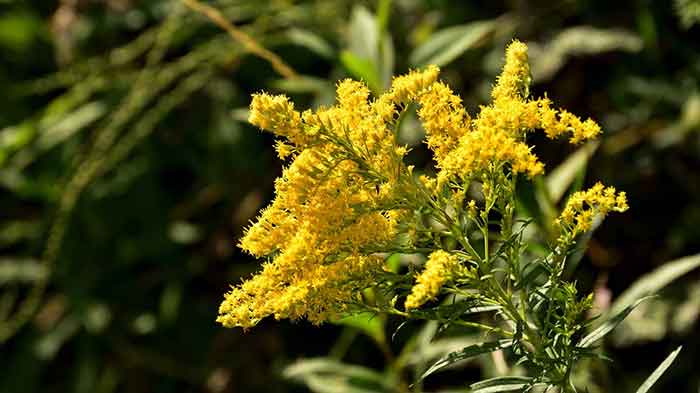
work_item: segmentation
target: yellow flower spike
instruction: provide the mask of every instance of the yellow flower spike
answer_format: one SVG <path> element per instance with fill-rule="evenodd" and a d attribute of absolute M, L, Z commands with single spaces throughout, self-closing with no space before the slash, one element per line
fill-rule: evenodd
<path fill-rule="evenodd" d="M 364 83 L 349 79 L 345 79 L 337 84 L 336 92 L 337 94 L 337 100 L 341 107 L 346 110 L 355 112 L 366 113 L 369 108 L 368 101 L 370 91 Z"/>
<path fill-rule="evenodd" d="M 442 82 L 434 82 L 429 89 L 419 96 L 417 100 L 420 105 L 418 115 L 421 120 L 427 136 L 427 143 L 429 148 L 434 151 L 437 163 L 441 163 L 444 158 L 455 146 L 461 136 L 468 132 L 469 118 L 464 109 L 458 96 L 454 95 L 451 89 Z"/>
<path fill-rule="evenodd" d="M 572 237 L 585 232 L 591 228 L 595 214 L 601 214 L 603 217 L 612 211 L 617 212 L 625 212 L 628 208 L 626 194 L 622 192 L 617 193 L 614 187 L 605 187 L 599 182 L 589 189 L 572 194 L 558 219 L 555 221 L 555 225 L 561 228 L 562 232 L 570 234 Z"/>
<path fill-rule="evenodd" d="M 530 80 L 531 82 L 530 71 L 528 62 L 527 45 L 515 39 L 506 49 L 506 61 L 502 72 L 492 92 L 492 98 L 496 101 L 503 98 L 512 97 L 524 98 L 528 95 Z"/>
<path fill-rule="evenodd" d="M 431 65 L 422 71 L 412 71 L 408 74 L 403 76 L 395 77 L 392 82 L 391 88 L 387 95 L 394 102 L 398 104 L 404 104 L 414 100 L 437 80 L 440 71 L 437 66 Z"/>
<path fill-rule="evenodd" d="M 430 254 L 425 264 L 424 270 L 418 277 L 415 284 L 406 300 L 404 305 L 406 310 L 415 309 L 427 302 L 435 298 L 444 284 L 451 280 L 458 272 L 462 266 L 459 262 L 458 258 L 454 255 L 442 250 L 437 250 Z"/>
<path fill-rule="evenodd" d="M 254 125 L 280 136 L 286 137 L 295 144 L 302 145 L 308 142 L 306 137 L 303 132 L 300 113 L 294 110 L 294 106 L 285 95 L 272 96 L 265 93 L 258 94 L 254 94 L 250 106 L 249 122 Z"/>

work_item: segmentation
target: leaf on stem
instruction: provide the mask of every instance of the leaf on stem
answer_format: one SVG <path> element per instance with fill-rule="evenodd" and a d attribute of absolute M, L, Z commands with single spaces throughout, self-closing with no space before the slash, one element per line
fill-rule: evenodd
<path fill-rule="evenodd" d="M 678 348 L 669 354 L 666 358 L 654 371 L 644 382 L 638 389 L 635 393 L 645 393 L 649 391 L 649 390 L 671 365 L 681 350 L 683 346 L 679 346 Z"/>
<path fill-rule="evenodd" d="M 521 390 L 531 384 L 533 378 L 523 377 L 505 376 L 507 377 L 497 377 L 478 382 L 470 385 L 471 391 L 474 393 L 487 393 L 506 392 L 518 390 Z"/>
<path fill-rule="evenodd" d="M 505 339 L 501 340 L 488 342 L 468 346 L 460 350 L 448 354 L 437 361 L 427 370 L 423 374 L 418 380 L 422 380 L 442 368 L 468 358 L 506 348 L 512 345 L 512 340 Z"/>
<path fill-rule="evenodd" d="M 647 296 L 640 299 L 625 308 L 620 312 L 616 314 L 604 322 L 597 328 L 581 339 L 577 345 L 580 348 L 586 348 L 599 340 L 609 333 L 623 321 L 638 305 L 652 297 L 653 296 Z"/>

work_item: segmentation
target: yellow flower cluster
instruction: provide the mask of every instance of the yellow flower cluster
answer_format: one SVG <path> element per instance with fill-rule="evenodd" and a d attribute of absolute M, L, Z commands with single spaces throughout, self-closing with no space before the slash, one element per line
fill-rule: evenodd
<path fill-rule="evenodd" d="M 610 211 L 623 212 L 627 210 L 628 206 L 625 192 L 621 192 L 617 193 L 614 187 L 605 187 L 599 182 L 589 189 L 572 194 L 556 223 L 562 230 L 566 234 L 572 237 L 587 231 L 591 228 L 595 215 L 599 214 L 603 216 L 607 215 Z"/>
<path fill-rule="evenodd" d="M 507 49 L 505 66 L 492 91 L 493 102 L 489 105 L 482 107 L 478 116 L 466 125 L 455 148 L 450 142 L 448 154 L 436 157 L 441 170 L 439 182 L 444 183 L 455 176 L 466 178 L 487 169 L 492 164 L 498 165 L 508 163 L 514 173 L 524 173 L 531 177 L 541 174 L 545 168 L 525 142 L 526 133 L 541 128 L 549 138 L 554 138 L 567 132 L 571 134 L 570 142 L 575 143 L 594 138 L 600 133 L 600 127 L 590 119 L 583 121 L 566 111 L 553 109 L 549 98 L 528 99 L 530 79 L 526 45 L 515 40 Z M 435 105 L 434 99 L 421 104 L 425 106 Z"/>
<path fill-rule="evenodd" d="M 377 252 L 387 252 L 408 220 L 415 219 L 412 210 L 427 204 L 425 190 L 434 191 L 451 182 L 478 179 L 488 168 L 503 168 L 532 176 L 542 173 L 544 167 L 525 142 L 526 132 L 542 128 L 550 139 L 568 132 L 572 143 L 596 137 L 601 129 L 591 120 L 582 121 L 568 112 L 555 110 L 547 98 L 532 100 L 527 98 L 530 79 L 526 45 L 515 40 L 507 49 L 505 66 L 493 90 L 491 105 L 482 107 L 477 117 L 472 119 L 463 108 L 461 101 L 446 84 L 438 80 L 439 69 L 433 66 L 394 78 L 390 90 L 373 100 L 365 84 L 347 79 L 337 84 L 337 105 L 298 113 L 287 97 L 262 93 L 253 95 L 249 122 L 282 138 L 275 147 L 281 159 L 291 157 L 291 162 L 275 184 L 275 199 L 260 215 L 241 240 L 240 247 L 256 257 L 269 259 L 260 273 L 232 289 L 221 304 L 218 321 L 226 326 L 252 327 L 265 316 L 296 319 L 304 317 L 314 322 L 320 322 L 347 310 L 348 305 L 358 300 L 360 289 L 372 286 L 383 261 Z M 426 132 L 426 142 L 432 151 L 440 171 L 437 178 L 425 177 L 414 179 L 412 169 L 402 162 L 408 148 L 397 144 L 395 134 L 398 115 L 412 103 L 419 105 L 418 115 Z M 437 293 L 457 263 L 454 257 L 443 251 L 437 251 L 430 256 L 425 269 L 406 304 L 407 308 L 418 307 Z M 601 211 L 608 205 L 595 201 Z"/>
<path fill-rule="evenodd" d="M 405 309 L 408 310 L 417 308 L 436 297 L 443 285 L 452 279 L 463 267 L 456 256 L 440 249 L 430 254 L 426 263 L 423 271 L 418 277 L 415 284 L 405 302 Z"/>
<path fill-rule="evenodd" d="M 393 99 L 369 101 L 369 89 L 360 82 L 345 80 L 337 85 L 337 105 L 299 114 L 285 96 L 254 95 L 250 110 L 250 122 L 288 140 L 278 145 L 278 152 L 281 157 L 295 154 L 294 159 L 275 183 L 276 197 L 246 232 L 240 243 L 241 248 L 255 256 L 271 258 L 260 273 L 236 287 L 227 295 L 220 308 L 218 321 L 226 326 L 251 327 L 267 315 L 294 319 L 305 317 L 314 322 L 319 323 L 346 309 L 347 304 L 357 299 L 360 289 L 371 286 L 373 274 L 382 269 L 383 259 L 375 254 L 394 238 L 398 219 L 403 210 L 386 208 L 401 205 L 397 191 L 410 177 L 410 171 L 403 163 L 406 147 L 396 145 L 393 133 L 388 127 L 395 114 Z"/>

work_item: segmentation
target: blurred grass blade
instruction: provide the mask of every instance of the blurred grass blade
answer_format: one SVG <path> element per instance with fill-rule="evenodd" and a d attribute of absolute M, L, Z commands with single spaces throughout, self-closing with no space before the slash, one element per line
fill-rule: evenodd
<path fill-rule="evenodd" d="M 295 94 L 301 94 L 312 93 L 317 94 L 334 86 L 325 79 L 309 76 L 301 76 L 301 75 L 296 78 L 290 79 L 279 79 L 273 82 L 273 87 L 288 93 Z"/>
<path fill-rule="evenodd" d="M 416 48 L 409 56 L 409 63 L 415 66 L 422 66 L 432 64 L 439 66 L 443 66 L 450 63 L 460 56 L 466 51 L 476 47 L 481 44 L 486 36 L 494 31 L 497 25 L 495 20 L 488 20 L 472 22 L 467 24 L 449 27 L 435 33 L 424 43 Z"/>
<path fill-rule="evenodd" d="M 612 51 L 639 52 L 643 46 L 643 40 L 633 32 L 619 29 L 602 29 L 589 26 L 575 26 L 562 31 L 550 41 L 544 45 L 530 44 L 530 61 L 533 81 L 546 81 L 556 74 L 566 63 L 569 57 L 580 55 L 592 55 Z"/>
<path fill-rule="evenodd" d="M 41 280 L 47 276 L 48 272 L 45 266 L 42 265 L 38 260 L 32 259 L 0 259 L 0 284 L 5 285 L 3 284 L 14 282 L 32 282 Z"/>
<path fill-rule="evenodd" d="M 379 27 L 373 14 L 363 6 L 358 5 L 353 8 L 349 25 L 349 38 L 348 36 L 349 51 L 359 57 L 369 61 L 374 64 L 378 64 L 379 46 Z"/>
<path fill-rule="evenodd" d="M 335 56 L 335 50 L 327 41 L 320 36 L 310 31 L 297 28 L 291 28 L 286 33 L 287 39 L 294 44 L 308 49 L 314 53 L 326 59 L 333 59 Z"/>
<path fill-rule="evenodd" d="M 518 390 L 521 390 L 530 384 L 533 378 L 525 377 L 510 377 L 497 377 L 478 382 L 470 385 L 471 391 L 474 393 L 487 393 L 506 392 Z"/>
<path fill-rule="evenodd" d="M 585 169 L 591 157 L 595 152 L 600 144 L 597 140 L 586 144 L 573 153 L 562 163 L 549 173 L 545 181 L 552 202 L 556 203 L 563 197 L 567 190 L 575 180 L 581 171 Z"/>
<path fill-rule="evenodd" d="M 635 393 L 647 393 L 649 390 L 664 373 L 671 365 L 680 352 L 683 346 L 679 346 L 678 348 L 669 354 L 666 358 L 643 383 Z"/>
<path fill-rule="evenodd" d="M 332 322 L 335 324 L 352 327 L 359 330 L 374 340 L 378 343 L 384 343 L 386 340 L 384 332 L 384 323 L 382 317 L 373 313 L 366 312 L 366 313 L 351 315 L 341 318 Z"/>
<path fill-rule="evenodd" d="M 422 380 L 440 369 L 462 360 L 486 353 L 488 353 L 508 347 L 512 345 L 512 340 L 499 340 L 497 341 L 487 342 L 479 344 L 471 345 L 460 350 L 448 354 L 437 361 L 420 376 L 419 380 Z"/>
<path fill-rule="evenodd" d="M 341 62 L 349 74 L 356 78 L 364 81 L 372 91 L 376 93 L 381 91 L 381 85 L 380 78 L 377 72 L 376 63 L 370 60 L 358 56 L 348 50 L 341 52 L 340 59 Z"/>
<path fill-rule="evenodd" d="M 365 367 L 339 362 L 333 358 L 318 358 L 302 359 L 290 365 L 283 370 L 284 377 L 296 380 L 303 383 L 312 391 L 318 393 L 367 393 L 388 392 L 395 382 L 385 375 Z"/>
<path fill-rule="evenodd" d="M 700 266 L 700 254 L 685 257 L 664 264 L 660 267 L 649 273 L 642 276 L 638 279 L 614 301 L 609 312 L 615 313 L 631 304 L 636 300 L 656 292 L 675 280 Z"/>
<path fill-rule="evenodd" d="M 580 348 L 587 348 L 602 338 L 614 329 L 640 304 L 652 296 L 648 296 L 638 300 L 634 303 L 615 315 L 608 319 L 590 333 L 581 339 L 577 345 Z"/>

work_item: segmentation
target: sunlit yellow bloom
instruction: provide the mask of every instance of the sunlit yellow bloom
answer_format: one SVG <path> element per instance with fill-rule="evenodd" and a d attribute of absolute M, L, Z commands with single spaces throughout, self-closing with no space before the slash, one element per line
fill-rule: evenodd
<path fill-rule="evenodd" d="M 289 101 L 287 97 L 280 95 L 274 96 L 264 93 L 254 94 L 250 106 L 249 122 L 263 129 L 287 138 L 297 144 L 303 144 L 307 142 L 307 138 L 303 133 L 300 113 L 294 110 L 294 105 Z"/>
<path fill-rule="evenodd" d="M 454 255 L 442 250 L 437 250 L 430 254 L 425 264 L 423 272 L 418 276 L 415 284 L 405 302 L 405 308 L 408 310 L 417 308 L 436 297 L 443 285 L 452 279 L 459 271 L 461 267 L 458 258 Z"/>
<path fill-rule="evenodd" d="M 439 68 L 432 65 L 421 71 L 412 70 L 408 75 L 399 76 L 394 78 L 390 89 L 386 96 L 396 103 L 406 103 L 415 101 L 417 97 L 437 80 L 439 73 Z"/>
<path fill-rule="evenodd" d="M 529 86 L 531 79 L 527 53 L 528 49 L 526 45 L 519 41 L 515 40 L 506 48 L 506 62 L 502 71 L 492 92 L 492 98 L 496 101 L 502 98 L 511 97 L 526 97 L 528 94 Z"/>
<path fill-rule="evenodd" d="M 588 190 L 576 192 L 570 196 L 565 207 L 556 222 L 565 234 L 575 236 L 591 229 L 596 213 L 604 217 L 611 211 L 620 212 L 627 211 L 628 207 L 625 191 L 617 193 L 614 187 L 604 187 L 602 183 L 598 182 Z"/>
<path fill-rule="evenodd" d="M 421 241 L 423 207 L 440 210 L 441 197 L 452 211 L 460 211 L 465 203 L 466 192 L 472 180 L 484 182 L 484 195 L 499 192 L 488 181 L 488 174 L 500 171 L 532 177 L 543 173 L 544 167 L 526 142 L 528 132 L 542 129 L 550 139 L 566 134 L 575 143 L 596 137 L 601 129 L 591 120 L 583 121 L 566 111 L 554 109 L 548 98 L 532 99 L 528 97 L 530 79 L 526 45 L 514 40 L 506 50 L 506 63 L 493 89 L 491 104 L 482 107 L 474 119 L 467 114 L 460 99 L 445 83 L 438 80 L 439 68 L 432 66 L 396 77 L 387 93 L 374 98 L 364 83 L 346 79 L 337 84 L 336 105 L 298 113 L 288 98 L 261 93 L 254 95 L 250 107 L 250 123 L 281 137 L 276 147 L 279 158 L 291 160 L 275 183 L 275 199 L 246 231 L 239 244 L 242 249 L 257 257 L 268 259 L 260 273 L 231 289 L 221 306 L 218 321 L 227 326 L 251 327 L 267 316 L 278 318 L 306 318 L 317 324 L 346 311 L 351 305 L 359 303 L 361 290 L 378 285 L 385 255 L 400 241 L 403 247 Z M 438 171 L 437 176 L 414 176 L 412 167 L 404 164 L 407 147 L 396 143 L 398 115 L 416 103 L 428 147 L 433 152 Z M 597 186 L 585 194 L 574 194 L 559 220 L 561 227 L 576 234 L 589 229 L 595 212 L 627 209 L 624 194 Z M 458 258 L 445 251 L 433 251 L 405 304 L 407 309 L 416 308 L 435 297 L 445 283 L 461 272 Z M 479 211 L 474 200 L 466 204 L 468 215 L 475 219 Z M 486 222 L 488 212 L 484 208 L 481 219 Z"/>

